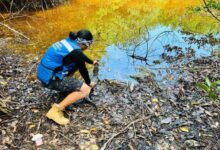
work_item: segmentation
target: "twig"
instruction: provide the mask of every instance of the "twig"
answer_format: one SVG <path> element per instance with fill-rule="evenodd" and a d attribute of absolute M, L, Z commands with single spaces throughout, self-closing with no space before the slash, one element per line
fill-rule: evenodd
<path fill-rule="evenodd" d="M 77 143 L 74 143 L 71 139 L 67 137 L 63 134 L 62 134 L 60 130 L 56 129 L 52 129 L 52 131 L 57 131 L 59 135 L 60 135 L 66 139 L 70 142 L 75 145 Z"/>
<path fill-rule="evenodd" d="M 210 14 L 219 22 L 220 22 L 220 19 L 216 16 L 214 14 L 210 9 L 208 6 L 207 2 L 204 0 L 203 1 L 203 2 L 205 6 L 205 7 Z"/>
<path fill-rule="evenodd" d="M 114 134 L 111 138 L 110 137 L 106 143 L 104 143 L 104 144 L 101 148 L 100 150 L 105 150 L 108 144 L 109 143 L 116 137 L 122 133 L 126 130 L 132 125 L 135 123 L 139 122 L 143 120 L 149 119 L 151 116 L 149 116 L 147 117 L 141 118 L 131 122 L 132 123 L 130 123 L 122 130 L 116 134 Z"/>
<path fill-rule="evenodd" d="M 27 81 L 28 78 L 34 67 L 39 64 L 40 60 L 38 61 L 32 65 L 32 66 L 29 70 L 27 75 L 26 76 L 25 80 Z"/>
<path fill-rule="evenodd" d="M 142 138 L 145 140 L 147 140 L 144 136 L 140 135 L 137 135 L 137 137 Z"/>
<path fill-rule="evenodd" d="M 12 0 L 10 4 L 9 12 L 11 15 L 12 11 L 12 7 L 14 0 Z"/>
<path fill-rule="evenodd" d="M 153 136 L 151 131 L 150 130 L 148 125 L 146 125 L 151 137 Z"/>
<path fill-rule="evenodd" d="M 18 15 L 23 11 L 26 6 L 26 4 L 24 4 L 24 5 L 19 11 L 14 14 L 11 15 Z"/>
<path fill-rule="evenodd" d="M 4 3 L 5 2 L 3 2 L 0 0 L 1 5 L 4 7 L 7 12 L 9 11 L 7 7 Z M 3 9 L 3 11 L 4 11 L 4 10 Z"/>
<path fill-rule="evenodd" d="M 38 132 L 38 131 L 40 128 L 41 122 L 41 118 L 38 124 L 36 132 Z"/>
<path fill-rule="evenodd" d="M 136 140 L 137 137 L 135 124 L 133 123 L 134 132 L 135 138 Z"/>
<path fill-rule="evenodd" d="M 153 40 L 150 46 L 151 48 L 153 44 L 160 36 L 162 36 L 164 34 L 173 32 L 174 31 L 166 30 L 168 31 L 164 31 L 157 35 Z"/>
<path fill-rule="evenodd" d="M 137 59 L 143 61 L 147 61 L 147 58 L 145 57 L 140 56 L 132 54 L 133 55 L 128 55 L 134 59 Z"/>
<path fill-rule="evenodd" d="M 38 124 L 36 131 L 37 133 L 39 131 L 42 121 L 42 120 L 44 116 L 45 115 L 42 115 Z"/>
<path fill-rule="evenodd" d="M 219 108 L 218 104 L 215 103 L 217 102 L 212 103 L 216 106 L 214 107 L 217 107 L 218 110 L 220 110 L 220 106 Z"/>
<path fill-rule="evenodd" d="M 65 134 L 60 133 L 61 132 L 57 130 L 55 130 L 59 132 L 59 136 L 60 135 L 64 137 L 66 139 L 73 144 L 77 144 L 75 143 L 69 138 L 64 135 Z"/>
<path fill-rule="evenodd" d="M 23 37 L 28 40 L 30 40 L 30 38 L 29 38 L 23 34 L 17 31 L 6 24 L 5 24 L 1 22 L 0 21 L 0 25 L 1 25 L 7 28 L 17 34 Z"/>

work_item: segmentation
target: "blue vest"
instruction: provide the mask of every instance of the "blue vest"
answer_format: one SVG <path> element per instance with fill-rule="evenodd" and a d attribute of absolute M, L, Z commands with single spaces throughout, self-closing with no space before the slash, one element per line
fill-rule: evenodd
<path fill-rule="evenodd" d="M 38 65 L 37 72 L 37 76 L 40 81 L 45 85 L 48 85 L 49 82 L 52 77 L 55 76 L 62 80 L 64 76 L 66 76 L 69 72 L 74 70 L 77 69 L 74 63 L 72 63 L 67 66 L 63 65 L 63 58 L 70 53 L 70 52 L 74 50 L 79 49 L 81 50 L 79 46 L 76 41 L 69 39 L 71 38 L 67 38 L 55 43 L 51 46 L 48 49 L 41 60 L 40 64 Z"/>

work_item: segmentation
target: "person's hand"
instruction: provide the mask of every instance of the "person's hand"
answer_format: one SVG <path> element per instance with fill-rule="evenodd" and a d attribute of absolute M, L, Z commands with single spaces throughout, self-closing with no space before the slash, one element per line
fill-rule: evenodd
<path fill-rule="evenodd" d="M 91 86 L 92 88 L 97 84 L 95 82 L 91 82 L 90 84 L 90 88 Z"/>
<path fill-rule="evenodd" d="M 99 65 L 99 61 L 98 60 L 94 60 L 93 63 L 93 65 Z"/>

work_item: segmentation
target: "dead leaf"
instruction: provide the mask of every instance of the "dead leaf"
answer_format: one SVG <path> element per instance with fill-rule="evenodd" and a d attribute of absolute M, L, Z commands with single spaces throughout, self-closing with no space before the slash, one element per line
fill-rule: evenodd
<path fill-rule="evenodd" d="M 96 128 L 92 128 L 91 127 L 90 132 L 93 133 L 97 132 L 97 129 Z"/>
<path fill-rule="evenodd" d="M 130 150 L 135 150 L 134 146 L 130 143 L 129 142 L 128 148 L 129 146 Z"/>
<path fill-rule="evenodd" d="M 1 79 L 0 80 L 0 85 L 2 86 L 6 86 L 8 84 L 5 80 Z"/>
<path fill-rule="evenodd" d="M 183 143 L 190 147 L 197 147 L 201 146 L 198 141 L 192 140 L 187 140 Z"/>
<path fill-rule="evenodd" d="M 89 150 L 99 150 L 99 147 L 95 144 L 91 144 Z"/>
<path fill-rule="evenodd" d="M 179 128 L 182 132 L 189 132 L 189 128 L 185 126 L 183 126 Z"/>
<path fill-rule="evenodd" d="M 192 101 L 191 104 L 194 105 L 200 105 L 200 103 L 195 101 Z"/>
<path fill-rule="evenodd" d="M 38 109 L 34 108 L 32 108 L 31 111 L 35 113 L 38 113 L 40 111 Z"/>
<path fill-rule="evenodd" d="M 12 140 L 8 137 L 10 136 L 5 136 L 7 137 L 3 137 L 2 142 L 3 145 L 9 144 L 10 146 L 12 144 Z"/>
<path fill-rule="evenodd" d="M 94 138 L 89 138 L 91 139 L 87 139 L 87 141 L 81 141 L 79 144 L 80 149 L 83 150 L 99 150 L 99 148 L 96 143 L 96 139 Z"/>
<path fill-rule="evenodd" d="M 14 132 L 12 133 L 16 132 L 17 128 L 17 125 L 18 121 L 16 120 L 11 123 L 11 128 L 12 128 L 14 129 L 10 131 Z"/>
<path fill-rule="evenodd" d="M 110 122 L 108 118 L 102 118 L 102 121 L 105 125 L 109 125 Z"/>
<path fill-rule="evenodd" d="M 49 143 L 52 145 L 56 145 L 58 141 L 59 141 L 61 140 L 54 138 L 56 139 L 51 140 Z"/>
<path fill-rule="evenodd" d="M 167 124 L 171 122 L 173 120 L 171 119 L 173 118 L 170 117 L 166 118 L 162 120 L 161 119 L 161 124 Z"/>
<path fill-rule="evenodd" d="M 171 81 L 172 80 L 175 78 L 170 74 L 167 74 L 166 79 Z"/>
<path fill-rule="evenodd" d="M 30 75 L 28 79 L 31 81 L 35 81 L 37 78 L 37 77 L 36 73 L 34 73 Z"/>
<path fill-rule="evenodd" d="M 152 98 L 152 102 L 156 103 L 160 101 L 156 98 Z"/>
<path fill-rule="evenodd" d="M 86 134 L 90 134 L 90 131 L 88 130 L 80 130 L 80 133 Z"/>
<path fill-rule="evenodd" d="M 157 128 L 153 127 L 152 126 L 149 130 L 152 132 L 156 133 L 157 132 Z"/>
<path fill-rule="evenodd" d="M 29 126 L 29 129 L 35 128 L 36 126 L 37 125 L 33 124 Z"/>

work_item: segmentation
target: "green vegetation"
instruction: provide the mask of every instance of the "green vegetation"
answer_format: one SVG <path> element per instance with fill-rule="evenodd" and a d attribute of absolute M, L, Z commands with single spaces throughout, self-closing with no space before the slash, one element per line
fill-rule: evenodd
<path fill-rule="evenodd" d="M 212 82 L 210 81 L 208 77 L 205 78 L 205 83 L 197 83 L 196 86 L 201 89 L 205 91 L 208 95 L 209 98 L 214 101 L 217 100 L 218 96 L 218 92 L 220 91 L 220 80 L 219 80 Z"/>
<path fill-rule="evenodd" d="M 207 6 L 210 8 L 215 9 L 220 11 L 220 2 L 216 0 L 208 0 L 207 2 Z"/>

